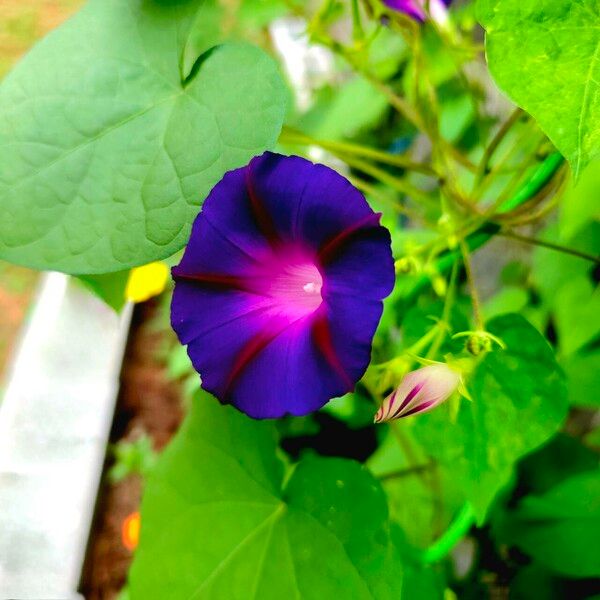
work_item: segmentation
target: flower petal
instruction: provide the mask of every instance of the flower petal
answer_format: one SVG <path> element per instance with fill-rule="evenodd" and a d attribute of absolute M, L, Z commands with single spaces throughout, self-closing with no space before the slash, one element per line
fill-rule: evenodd
<path fill-rule="evenodd" d="M 426 4 L 427 0 L 383 0 L 384 4 L 393 10 L 401 12 L 421 22 L 425 21 L 427 15 L 424 8 Z M 443 16 L 453 0 L 429 0 L 429 10 L 430 14 L 433 18 L 438 20 L 443 19 Z"/>
<path fill-rule="evenodd" d="M 305 318 L 286 328 L 258 353 L 251 364 L 240 375 L 232 389 L 230 401 L 248 415 L 257 418 L 277 418 L 286 414 L 301 415 L 318 409 L 332 397 L 343 395 L 348 389 L 346 383 L 321 355 L 311 327 L 311 318 Z"/>
<path fill-rule="evenodd" d="M 271 216 L 276 230 L 283 239 L 290 242 L 300 242 L 316 250 L 345 230 L 353 227 L 374 215 L 363 195 L 345 178 L 331 169 L 322 165 L 315 164 L 303 158 L 294 156 L 287 157 L 270 153 L 266 153 L 252 160 L 248 168 L 255 193 Z"/>
<path fill-rule="evenodd" d="M 389 232 L 384 228 L 378 225 L 378 216 L 376 224 L 368 223 L 357 230 L 355 234 L 339 247 L 338 252 L 330 256 L 323 268 L 325 283 L 323 293 L 326 298 L 329 292 L 381 300 L 390 294 L 394 285 L 394 266 L 393 259 L 388 249 L 391 240 Z M 366 262 L 371 266 L 367 269 L 363 268 Z"/>
<path fill-rule="evenodd" d="M 172 324 L 178 333 L 181 342 L 188 345 L 188 352 L 193 365 L 202 377 L 202 384 L 205 389 L 225 401 L 241 369 L 254 358 L 253 354 L 258 353 L 269 340 L 275 337 L 288 326 L 288 322 L 277 318 L 268 300 L 251 294 L 221 290 L 193 288 L 194 283 L 178 282 L 174 303 L 177 307 L 172 314 Z M 196 310 L 199 305 L 202 309 Z"/>
<path fill-rule="evenodd" d="M 162 293 L 166 286 L 169 276 L 169 270 L 166 264 L 162 262 L 156 262 L 132 269 L 130 272 L 125 291 L 125 297 L 128 301 L 136 303 L 143 302 Z"/>
<path fill-rule="evenodd" d="M 330 293 L 326 301 L 327 308 L 326 317 L 333 351 L 344 368 L 344 372 L 348 379 L 354 382 L 358 381 L 364 374 L 371 358 L 372 340 L 380 320 L 384 304 L 380 301 L 342 294 Z M 345 392 L 352 391 L 346 388 Z"/>
<path fill-rule="evenodd" d="M 420 21 L 424 21 L 426 16 L 421 4 L 418 0 L 383 0 L 385 5 L 392 9 L 406 14 Z"/>
<path fill-rule="evenodd" d="M 199 216 L 194 222 L 189 242 L 181 262 L 173 271 L 175 275 L 204 273 L 223 274 L 242 274 L 252 265 L 257 263 L 270 251 L 269 246 L 259 229 L 250 203 L 245 184 L 244 169 L 237 169 L 226 174 L 219 184 L 213 189 L 205 201 Z"/>

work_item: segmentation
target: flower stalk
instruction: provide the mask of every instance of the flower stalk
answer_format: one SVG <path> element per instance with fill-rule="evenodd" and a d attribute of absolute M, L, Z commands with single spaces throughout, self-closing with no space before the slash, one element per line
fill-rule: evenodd
<path fill-rule="evenodd" d="M 441 537 L 422 552 L 420 556 L 420 562 L 427 565 L 435 563 L 445 558 L 468 532 L 475 523 L 475 516 L 472 508 L 469 503 L 465 503 L 457 515 L 448 528 Z"/>

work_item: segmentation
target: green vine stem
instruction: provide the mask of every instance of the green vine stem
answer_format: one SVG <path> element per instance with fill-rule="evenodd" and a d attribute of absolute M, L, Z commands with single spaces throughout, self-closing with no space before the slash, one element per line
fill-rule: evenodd
<path fill-rule="evenodd" d="M 362 25 L 359 5 L 357 0 L 352 0 L 352 10 L 353 32 L 353 40 L 355 43 L 364 40 L 364 30 Z"/>
<path fill-rule="evenodd" d="M 446 557 L 456 545 L 468 532 L 475 523 L 475 516 L 472 508 L 469 503 L 465 503 L 446 531 L 442 534 L 440 538 L 422 552 L 419 558 L 421 563 L 426 564 L 431 564 L 439 561 Z"/>
<path fill-rule="evenodd" d="M 414 466 L 389 472 L 378 476 L 379 481 L 385 481 L 399 479 L 413 475 L 422 473 L 431 470 L 435 465 L 432 461 L 424 464 L 418 464 Z"/>
<path fill-rule="evenodd" d="M 600 264 L 600 257 L 565 246 L 547 241 L 521 235 L 509 230 L 505 231 L 504 230 L 499 233 L 500 236 L 515 240 L 524 243 L 546 248 L 574 256 L 592 262 L 596 264 Z"/>
<path fill-rule="evenodd" d="M 554 153 L 546 158 L 529 180 L 513 197 L 502 204 L 499 210 L 500 213 L 506 213 L 517 208 L 534 196 L 548 184 L 564 162 L 564 158 L 558 153 Z M 479 248 L 501 231 L 501 227 L 498 223 L 488 222 L 466 237 L 465 242 L 467 247 L 471 252 Z M 449 271 L 454 263 L 462 257 L 461 249 L 449 250 L 437 259 L 436 268 L 439 273 L 445 273 Z M 415 282 L 410 290 L 405 296 L 406 302 L 414 299 L 423 289 L 429 285 L 430 280 L 427 275 L 423 275 Z"/>
<path fill-rule="evenodd" d="M 516 124 L 523 114 L 523 110 L 517 107 L 510 116 L 500 128 L 490 143 L 487 147 L 479 164 L 476 175 L 473 187 L 474 192 L 478 189 L 484 177 L 488 172 L 490 160 L 494 155 L 499 146 L 513 126 Z"/>
<path fill-rule="evenodd" d="M 484 326 L 478 291 L 475 282 L 471 262 L 470 252 L 464 240 L 460 240 L 460 247 L 468 285 L 471 298 L 472 308 L 476 326 L 479 331 L 484 331 Z"/>
<path fill-rule="evenodd" d="M 392 154 L 378 149 L 365 146 L 350 142 L 344 142 L 332 140 L 321 140 L 313 138 L 289 126 L 284 126 L 280 138 L 280 142 L 286 144 L 313 145 L 324 149 L 335 155 L 339 153 L 346 155 L 358 156 L 407 170 L 419 172 L 432 177 L 439 177 L 439 174 L 428 165 L 415 162 L 400 154 Z"/>
<path fill-rule="evenodd" d="M 564 161 L 564 159 L 560 153 L 556 152 L 548 156 L 532 176 L 530 180 L 510 199 L 503 203 L 500 209 L 500 213 L 505 213 L 517 208 L 541 190 L 552 178 Z"/>
<path fill-rule="evenodd" d="M 441 326 L 438 327 L 438 332 L 426 356 L 427 359 L 434 359 L 439 351 L 442 344 L 450 330 L 451 311 L 455 300 L 458 269 L 458 261 L 452 265 L 447 291 L 440 322 Z"/>

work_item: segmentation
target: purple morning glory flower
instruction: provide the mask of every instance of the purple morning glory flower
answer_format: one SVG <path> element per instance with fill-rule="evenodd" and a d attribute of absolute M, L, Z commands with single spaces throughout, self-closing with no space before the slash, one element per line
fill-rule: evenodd
<path fill-rule="evenodd" d="M 425 21 L 427 15 L 425 9 L 427 5 L 427 0 L 383 0 L 385 5 L 392 9 L 403 13 L 421 22 Z M 443 21 L 446 15 L 447 7 L 451 4 L 452 0 L 429 0 L 429 12 L 432 17 L 438 21 Z"/>
<path fill-rule="evenodd" d="M 371 342 L 382 313 L 382 301 L 393 289 L 394 271 L 389 232 L 379 224 L 380 215 L 373 212 L 360 192 L 334 170 L 298 157 L 265 153 L 247 166 L 227 173 L 211 192 L 195 222 L 181 263 L 173 269 L 175 287 L 172 304 L 172 325 L 202 379 L 202 386 L 225 403 L 230 403 L 253 418 L 275 418 L 286 414 L 303 415 L 322 407 L 329 399 L 348 393 L 362 376 L 370 360 Z"/>

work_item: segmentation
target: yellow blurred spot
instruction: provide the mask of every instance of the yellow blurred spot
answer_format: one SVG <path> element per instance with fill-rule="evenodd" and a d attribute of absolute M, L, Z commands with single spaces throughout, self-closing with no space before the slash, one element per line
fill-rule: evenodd
<path fill-rule="evenodd" d="M 169 269 L 166 264 L 159 262 L 155 262 L 144 266 L 132 269 L 130 273 L 125 292 L 125 296 L 128 301 L 137 303 L 145 301 L 152 297 L 160 294 L 165 288 L 169 275 Z"/>
<path fill-rule="evenodd" d="M 135 550 L 138 545 L 141 521 L 139 512 L 134 512 L 125 519 L 122 526 L 122 543 L 127 549 L 131 551 Z"/>

